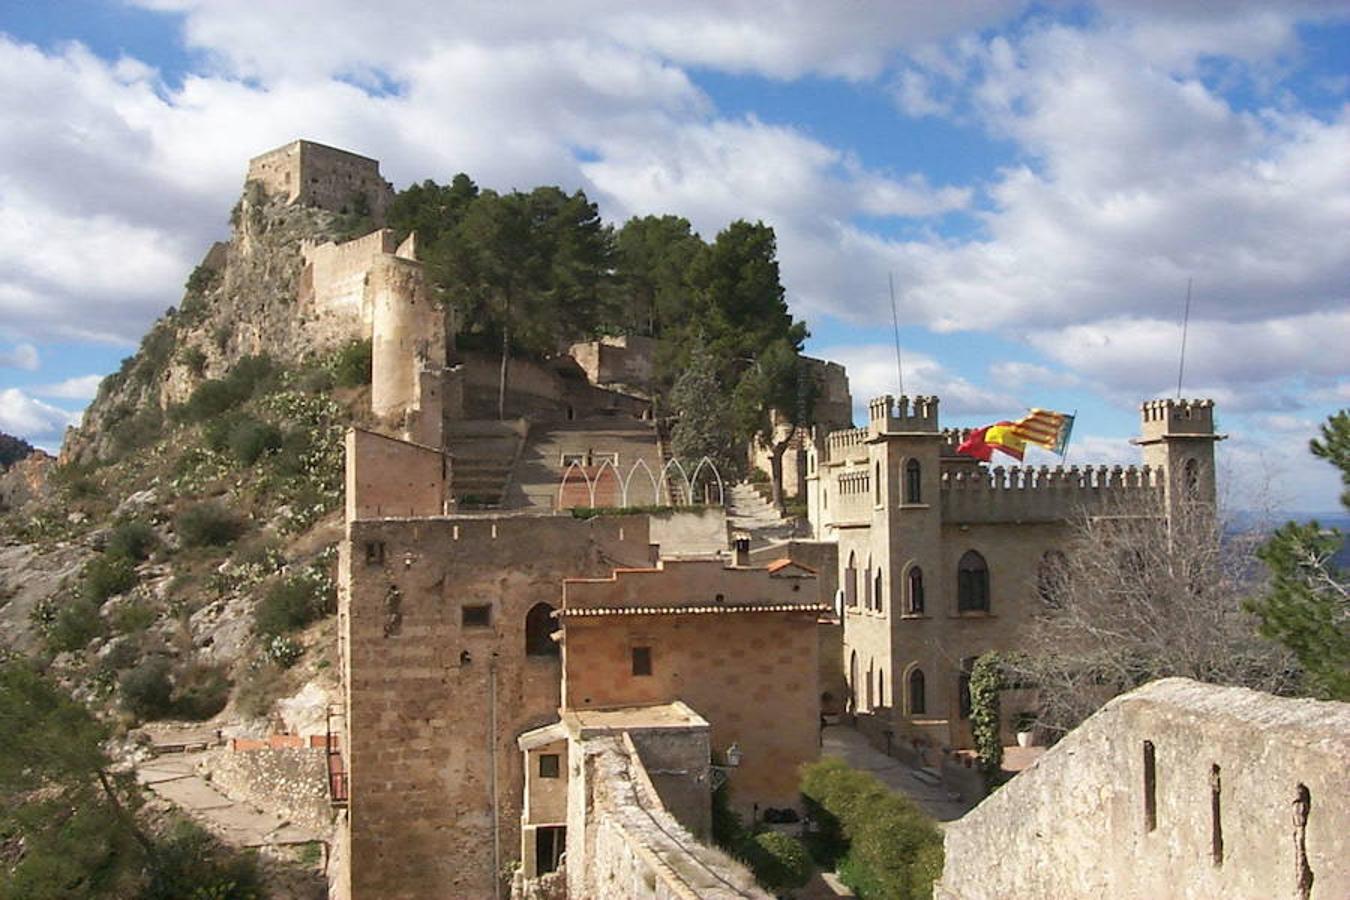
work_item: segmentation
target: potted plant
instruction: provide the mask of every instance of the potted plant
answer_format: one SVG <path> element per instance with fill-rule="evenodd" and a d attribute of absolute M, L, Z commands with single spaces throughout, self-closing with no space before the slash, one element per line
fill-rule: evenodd
<path fill-rule="evenodd" d="M 1034 729 L 1036 721 L 1036 716 L 1033 712 L 1024 711 L 1017 714 L 1014 720 L 1014 727 L 1018 747 L 1028 747 L 1033 745 Z"/>

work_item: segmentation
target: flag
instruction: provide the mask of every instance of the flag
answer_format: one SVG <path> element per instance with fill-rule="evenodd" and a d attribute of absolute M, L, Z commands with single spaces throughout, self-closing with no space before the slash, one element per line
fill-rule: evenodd
<path fill-rule="evenodd" d="M 1011 424 L 1012 434 L 1024 441 L 1044 448 L 1062 456 L 1066 451 L 1075 416 L 1054 411 L 1041 409 L 1032 409 L 1028 415 Z"/>
<path fill-rule="evenodd" d="M 1016 423 L 1002 421 L 997 423 L 972 430 L 965 441 L 958 446 L 957 452 L 984 462 L 990 462 L 994 450 L 998 450 L 1019 460 L 1023 458 L 1026 442 L 1013 432 Z"/>

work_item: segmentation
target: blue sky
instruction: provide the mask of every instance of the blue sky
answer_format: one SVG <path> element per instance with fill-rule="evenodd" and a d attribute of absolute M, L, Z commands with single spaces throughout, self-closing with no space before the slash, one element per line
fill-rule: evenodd
<path fill-rule="evenodd" d="M 856 401 L 897 388 L 887 278 L 895 277 L 907 390 L 941 395 L 945 425 L 981 425 L 1038 404 L 1080 413 L 1071 462 L 1131 463 L 1139 400 L 1175 394 L 1182 300 L 1194 282 L 1184 394 L 1214 397 L 1227 440 L 1220 455 L 1232 504 L 1290 510 L 1334 510 L 1338 479 L 1305 451 L 1321 420 L 1350 401 L 1350 79 L 1350 4 L 1173 1 L 1021 4 L 1007 0 L 823 4 L 806 0 L 467 4 L 157 0 L 0 3 L 0 218 L 9 240 L 0 249 L 0 428 L 50 448 L 154 318 L 178 301 L 185 276 L 225 227 L 248 157 L 301 135 L 377 157 L 396 186 L 465 171 L 486 187 L 582 187 L 611 220 L 667 211 L 687 216 L 707 238 L 741 216 L 774 225 L 792 309 L 812 326 L 810 350 L 848 365 Z"/>

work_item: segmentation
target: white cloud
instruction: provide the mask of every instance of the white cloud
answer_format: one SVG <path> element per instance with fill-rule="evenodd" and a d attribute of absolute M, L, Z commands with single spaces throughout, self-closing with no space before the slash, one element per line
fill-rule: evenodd
<path fill-rule="evenodd" d="M 35 443 L 60 437 L 66 426 L 78 423 L 80 415 L 34 399 L 17 388 L 0 389 L 0 431 L 30 440 Z"/>
<path fill-rule="evenodd" d="M 15 346 L 12 350 L 6 351 L 0 350 L 0 368 L 15 368 L 30 371 L 35 371 L 39 368 L 40 360 L 37 348 L 31 344 L 22 343 Z"/>
<path fill-rule="evenodd" d="M 57 383 L 35 386 L 30 389 L 33 394 L 38 396 L 79 400 L 91 400 L 96 396 L 99 385 L 104 377 L 99 375 L 86 375 L 66 379 Z"/>
<path fill-rule="evenodd" d="M 901 347 L 906 395 L 937 395 L 941 401 L 941 415 L 1009 415 L 1024 408 L 1016 398 L 1002 392 L 985 388 L 947 370 L 934 357 Z M 894 346 L 870 344 L 813 348 L 812 355 L 843 364 L 847 369 L 855 410 L 855 418 L 865 420 L 867 401 L 884 394 L 899 395 Z"/>

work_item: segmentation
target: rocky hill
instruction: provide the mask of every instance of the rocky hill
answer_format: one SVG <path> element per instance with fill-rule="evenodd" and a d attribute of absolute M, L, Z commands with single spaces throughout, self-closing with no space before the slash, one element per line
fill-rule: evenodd
<path fill-rule="evenodd" d="M 170 409 L 189 400 L 195 388 L 207 380 L 224 377 L 241 358 L 265 356 L 283 366 L 299 366 L 332 347 L 318 341 L 297 310 L 297 283 L 303 266 L 302 241 L 341 241 L 374 228 L 369 217 L 298 204 L 267 195 L 258 183 L 250 181 L 230 217 L 232 233 L 229 241 L 215 244 L 189 276 L 182 301 L 151 326 L 136 353 L 124 360 L 119 370 L 104 379 L 80 426 L 67 432 L 62 460 L 81 464 L 114 459 L 151 441 Z"/>

